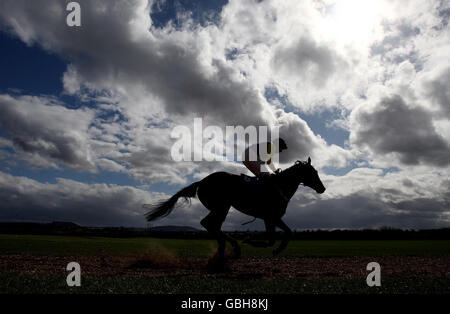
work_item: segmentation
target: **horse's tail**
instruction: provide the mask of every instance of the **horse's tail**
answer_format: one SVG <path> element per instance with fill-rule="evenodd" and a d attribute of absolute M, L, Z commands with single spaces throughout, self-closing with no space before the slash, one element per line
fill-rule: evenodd
<path fill-rule="evenodd" d="M 197 193 L 197 190 L 199 182 L 196 182 L 184 188 L 178 192 L 169 199 L 161 202 L 155 205 L 151 205 L 145 204 L 144 207 L 147 208 L 151 208 L 151 210 L 145 214 L 146 220 L 150 222 L 159 218 L 167 216 L 171 213 L 179 198 L 182 197 L 184 198 L 186 202 L 190 202 L 189 198 L 195 197 Z"/>

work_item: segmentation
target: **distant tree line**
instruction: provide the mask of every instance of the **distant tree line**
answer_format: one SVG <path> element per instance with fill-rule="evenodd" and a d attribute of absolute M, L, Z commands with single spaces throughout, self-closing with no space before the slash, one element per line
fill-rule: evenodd
<path fill-rule="evenodd" d="M 34 223 L 12 222 L 0 222 L 0 234 L 24 234 L 47 235 L 84 236 L 119 237 L 119 238 L 134 237 L 180 238 L 185 239 L 210 239 L 211 237 L 206 231 L 198 230 L 194 228 L 181 226 L 165 226 L 150 228 L 105 227 L 84 227 L 71 222 Z M 412 229 L 399 229 L 388 227 L 383 227 L 376 229 L 361 229 L 311 230 L 293 231 L 293 239 L 310 240 L 450 240 L 450 228 L 416 230 Z M 238 239 L 244 239 L 250 235 L 265 238 L 265 233 L 258 231 L 233 231 L 226 233 Z M 276 237 L 281 238 L 281 233 L 277 232 Z"/>

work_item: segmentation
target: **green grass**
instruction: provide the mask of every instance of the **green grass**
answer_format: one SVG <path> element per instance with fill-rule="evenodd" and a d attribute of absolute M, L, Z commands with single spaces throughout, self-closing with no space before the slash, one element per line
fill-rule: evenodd
<path fill-rule="evenodd" d="M 204 256 L 212 252 L 215 248 L 215 241 L 209 240 L 195 240 L 143 238 L 119 238 L 85 237 L 52 236 L 30 235 L 0 235 L 0 252 L 3 254 L 21 254 L 44 255 L 95 255 L 99 253 L 116 256 L 134 256 L 145 252 L 152 248 L 163 248 L 192 256 Z"/>
<path fill-rule="evenodd" d="M 90 237 L 47 236 L 27 235 L 0 235 L 0 254 L 62 255 L 95 255 L 99 253 L 116 256 L 134 256 L 145 252 L 155 247 L 171 251 L 180 256 L 202 257 L 211 256 L 216 249 L 216 242 L 212 240 L 157 239 L 153 238 L 112 238 Z M 450 241 L 446 240 L 412 241 L 352 241 L 296 240 L 290 242 L 283 256 L 301 256 L 317 257 L 348 256 L 391 256 L 395 255 L 406 256 L 450 256 Z M 243 256 L 271 256 L 271 249 L 265 249 L 255 248 L 248 245 L 242 245 Z"/>
<path fill-rule="evenodd" d="M 67 287 L 65 276 L 53 275 L 0 274 L 0 293 L 17 293 L 21 294 L 34 293 L 40 293 L 44 294 L 51 293 L 81 293 L 110 294 L 114 293 L 127 294 L 131 293 L 136 294 L 183 294 L 188 293 L 213 294 L 349 294 L 405 294 L 409 293 L 420 294 L 449 294 L 450 277 L 436 278 L 383 278 L 381 287 L 368 287 L 364 279 L 340 280 L 314 280 L 298 278 L 287 280 L 272 280 L 258 279 L 254 280 L 213 278 L 206 280 L 202 278 L 181 278 L 177 277 L 151 278 L 146 278 L 115 276 L 82 276 L 81 287 Z"/>
<path fill-rule="evenodd" d="M 450 255 L 450 241 L 441 240 L 425 241 L 407 241 L 409 240 L 397 241 L 392 240 L 376 241 L 369 240 L 365 241 L 355 241 L 351 240 L 345 241 L 324 241 L 320 240 L 314 241 L 303 241 L 299 240 L 290 242 L 288 247 L 284 254 L 290 256 L 310 256 L 314 257 L 349 256 L 446 256 Z"/>

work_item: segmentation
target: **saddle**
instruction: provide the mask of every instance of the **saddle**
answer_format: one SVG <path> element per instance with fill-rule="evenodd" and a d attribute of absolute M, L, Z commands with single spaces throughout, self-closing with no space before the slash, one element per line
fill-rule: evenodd
<path fill-rule="evenodd" d="M 241 178 L 244 183 L 254 187 L 261 187 L 264 185 L 272 189 L 273 188 L 274 193 L 279 193 L 279 195 L 286 200 L 289 201 L 289 200 L 279 188 L 273 180 L 271 180 L 275 175 L 276 174 L 272 174 L 262 177 L 250 176 L 241 173 Z"/>
<path fill-rule="evenodd" d="M 250 184 L 253 185 L 258 185 L 263 184 L 268 182 L 268 181 L 272 176 L 273 175 L 269 175 L 260 177 L 253 176 L 249 176 L 245 174 L 241 174 L 241 177 L 244 183 Z"/>
<path fill-rule="evenodd" d="M 249 176 L 245 174 L 241 174 L 241 179 L 246 183 L 250 184 L 255 185 L 260 183 L 260 180 L 255 176 Z"/>

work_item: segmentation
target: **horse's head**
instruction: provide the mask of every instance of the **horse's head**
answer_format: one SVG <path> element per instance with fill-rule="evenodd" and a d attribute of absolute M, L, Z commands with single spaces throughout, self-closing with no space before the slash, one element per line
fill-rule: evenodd
<path fill-rule="evenodd" d="M 320 194 L 324 193 L 326 189 L 320 179 L 316 170 L 311 164 L 311 158 L 308 158 L 308 161 L 304 162 L 300 161 L 297 161 L 295 165 L 298 168 L 299 174 L 301 178 L 301 183 L 311 188 Z"/>

